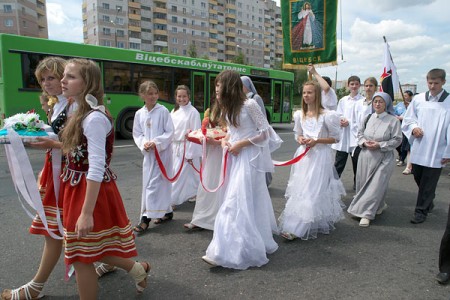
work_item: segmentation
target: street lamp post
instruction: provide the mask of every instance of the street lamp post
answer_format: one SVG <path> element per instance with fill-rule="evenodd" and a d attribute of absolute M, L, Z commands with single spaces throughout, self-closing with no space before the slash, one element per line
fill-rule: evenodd
<path fill-rule="evenodd" d="M 115 29 L 114 35 L 115 47 L 118 48 L 117 33 L 117 19 L 118 15 L 121 10 L 121 7 L 117 7 L 116 10 L 116 14 L 114 20 L 109 21 L 114 25 L 114 31 Z"/>
<path fill-rule="evenodd" d="M 254 42 L 256 41 L 255 37 L 254 40 L 253 38 L 251 42 L 252 54 L 252 59 L 254 65 L 255 63 L 255 57 Z M 258 53 L 255 54 L 258 55 Z"/>

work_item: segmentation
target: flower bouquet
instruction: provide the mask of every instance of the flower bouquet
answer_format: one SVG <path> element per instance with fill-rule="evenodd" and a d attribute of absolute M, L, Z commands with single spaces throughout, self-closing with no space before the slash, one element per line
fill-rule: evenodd
<path fill-rule="evenodd" d="M 49 126 L 45 124 L 41 119 L 40 121 L 39 115 L 32 110 L 25 113 L 19 113 L 12 116 L 4 120 L 4 127 L 0 131 L 0 144 L 9 144 L 8 130 L 13 130 L 19 135 L 23 142 L 32 142 L 36 141 L 36 138 L 42 136 L 47 136 L 46 130 Z"/>

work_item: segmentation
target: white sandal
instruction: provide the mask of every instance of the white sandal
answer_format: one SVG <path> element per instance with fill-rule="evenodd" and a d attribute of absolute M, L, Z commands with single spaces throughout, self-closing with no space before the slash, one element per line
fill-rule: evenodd
<path fill-rule="evenodd" d="M 10 300 L 29 300 L 40 299 L 44 297 L 44 293 L 43 295 L 42 290 L 43 288 L 45 283 L 38 283 L 32 280 L 31 281 L 24 285 L 16 289 L 10 290 L 4 290 L 1 295 L 1 299 L 6 299 L 5 292 L 10 292 Z M 39 293 L 37 297 L 32 297 L 31 295 L 30 288 L 34 291 Z M 23 289 L 23 294 L 25 295 L 25 299 L 20 297 L 20 293 Z"/>
<path fill-rule="evenodd" d="M 137 288 L 137 293 L 142 293 L 145 289 L 147 286 L 147 280 L 148 274 L 151 268 L 150 264 L 148 262 L 144 262 L 147 266 L 147 271 L 144 267 L 140 262 L 135 262 L 135 263 L 129 273 L 133 278 L 135 282 L 136 290 Z M 138 284 L 142 283 L 143 281 L 146 285 L 144 287 Z"/>
<path fill-rule="evenodd" d="M 191 230 L 198 229 L 202 229 L 202 228 L 191 223 L 187 223 L 182 226 L 185 228 Z"/>
<path fill-rule="evenodd" d="M 281 232 L 280 236 L 281 235 L 284 238 L 290 241 L 291 241 L 297 238 L 294 234 L 287 232 Z"/>
<path fill-rule="evenodd" d="M 96 273 L 98 277 L 99 278 L 109 273 L 113 272 L 117 270 L 117 268 L 116 266 L 112 266 L 104 263 L 100 263 L 95 269 Z"/>

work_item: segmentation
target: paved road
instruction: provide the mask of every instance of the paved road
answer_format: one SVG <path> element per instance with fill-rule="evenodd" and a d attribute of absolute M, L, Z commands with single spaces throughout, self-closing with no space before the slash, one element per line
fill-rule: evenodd
<path fill-rule="evenodd" d="M 100 299 L 327 299 L 450 299 L 450 286 L 440 286 L 433 280 L 437 269 L 439 242 L 445 226 L 449 202 L 450 168 L 444 170 L 438 186 L 434 211 L 424 224 L 416 225 L 409 223 L 414 207 L 417 189 L 411 176 L 401 175 L 402 168 L 396 167 L 387 197 L 388 210 L 367 228 L 360 228 L 357 221 L 346 215 L 346 219 L 337 224 L 336 230 L 329 235 L 320 235 L 316 240 L 288 242 L 279 237 L 275 238 L 279 245 L 279 250 L 270 256 L 270 262 L 263 267 L 240 271 L 217 267 L 212 269 L 200 259 L 212 238 L 212 231 L 187 232 L 181 226 L 190 220 L 194 204 L 186 203 L 177 208 L 173 221 L 160 225 L 153 225 L 148 233 L 136 239 L 140 259 L 149 260 L 153 266 L 148 288 L 143 295 L 136 297 L 131 279 L 121 270 L 100 280 Z M 0 146 L 0 227 L 2 231 L 0 243 L 0 289 L 18 286 L 28 281 L 37 268 L 42 248 L 42 238 L 27 234 L 30 220 L 20 206 L 11 181 L 3 148 Z M 119 174 L 118 184 L 129 216 L 134 224 L 139 218 L 141 179 L 141 155 L 129 141 L 117 140 L 112 168 Z M 47 295 L 46 299 L 77 299 L 75 280 L 64 282 L 64 266 L 61 260 L 44 290 Z M 277 167 L 270 190 L 277 218 L 284 207 L 285 201 L 283 196 L 289 174 L 289 167 Z M 286 143 L 273 155 L 275 160 L 285 160 L 291 157 L 296 147 L 291 133 L 292 125 L 274 126 Z M 342 200 L 348 205 L 353 197 L 350 161 L 342 179 L 347 189 L 347 196 Z M 35 150 L 29 150 L 29 156 L 36 171 L 41 167 L 43 154 Z"/>

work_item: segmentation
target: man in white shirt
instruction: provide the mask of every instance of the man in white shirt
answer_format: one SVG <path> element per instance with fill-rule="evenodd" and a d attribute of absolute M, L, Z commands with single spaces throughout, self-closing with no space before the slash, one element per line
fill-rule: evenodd
<path fill-rule="evenodd" d="M 354 112 L 354 108 L 357 102 L 364 101 L 364 97 L 358 93 L 361 85 L 359 76 L 349 76 L 347 83 L 350 90 L 350 95 L 343 97 L 338 103 L 336 112 L 341 114 L 341 129 L 342 127 L 341 137 L 339 143 L 332 144 L 332 148 L 336 150 L 335 168 L 339 176 L 340 177 L 345 167 L 349 153 L 351 155 L 354 175 L 354 182 L 353 189 L 355 189 L 355 181 L 358 157 L 360 149 L 357 145 L 356 132 L 357 134 L 357 123 L 353 119 L 357 116 Z"/>
<path fill-rule="evenodd" d="M 410 157 L 414 179 L 419 188 L 415 210 L 411 223 L 417 224 L 425 221 L 428 213 L 432 210 L 436 187 L 443 167 L 446 163 L 450 162 L 450 98 L 448 93 L 443 89 L 446 74 L 444 69 L 431 69 L 427 75 L 428 92 L 419 94 L 414 97 L 405 114 L 403 119 L 402 128 L 403 132 L 411 144 Z"/>
<path fill-rule="evenodd" d="M 315 77 L 321 88 L 321 103 L 323 107 L 329 110 L 336 110 L 337 108 L 338 101 L 337 96 L 333 88 L 331 87 L 332 85 L 331 79 L 329 77 L 325 76 L 322 77 L 317 71 L 311 63 L 307 67 L 309 73 Z"/>

